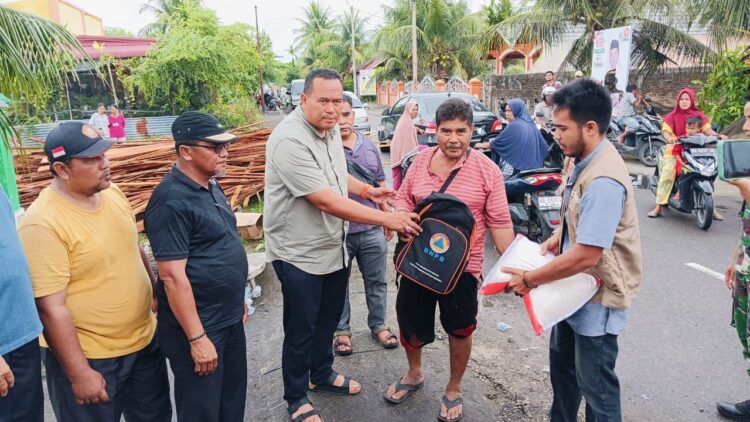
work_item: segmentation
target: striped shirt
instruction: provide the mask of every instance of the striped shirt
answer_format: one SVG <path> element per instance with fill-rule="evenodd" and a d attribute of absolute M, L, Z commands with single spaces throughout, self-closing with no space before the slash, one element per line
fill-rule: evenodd
<path fill-rule="evenodd" d="M 474 151 L 459 161 L 453 169 L 462 167 L 445 192 L 458 198 L 468 206 L 476 222 L 476 242 L 471 249 L 469 261 L 466 271 L 479 279 L 482 271 L 487 228 L 512 228 L 504 185 L 504 180 L 499 168 L 490 159 L 480 152 Z M 397 195 L 395 203 L 397 209 L 412 211 L 418 203 L 434 192 L 439 191 L 445 181 L 430 170 L 430 163 L 438 147 L 431 147 L 419 153 L 410 167 Z"/>

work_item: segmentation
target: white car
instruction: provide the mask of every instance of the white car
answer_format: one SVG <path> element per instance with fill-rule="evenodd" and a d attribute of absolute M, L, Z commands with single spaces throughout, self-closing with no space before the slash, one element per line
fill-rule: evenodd
<path fill-rule="evenodd" d="M 348 91 L 344 91 L 344 94 L 348 96 L 352 99 L 352 105 L 355 115 L 355 130 L 362 132 L 371 132 L 371 126 L 368 115 L 368 106 L 362 103 L 358 97 L 352 92 Z"/>

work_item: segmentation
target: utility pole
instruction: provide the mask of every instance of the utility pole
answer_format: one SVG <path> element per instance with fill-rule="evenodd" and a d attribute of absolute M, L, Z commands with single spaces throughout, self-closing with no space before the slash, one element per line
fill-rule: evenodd
<path fill-rule="evenodd" d="M 351 20 L 351 55 L 353 86 L 355 95 L 359 98 L 359 90 L 356 65 L 355 50 L 355 19 L 354 10 L 353 6 L 350 6 Z"/>
<path fill-rule="evenodd" d="M 412 11 L 412 69 L 413 87 L 413 91 L 416 92 L 418 83 L 417 76 L 417 48 L 416 13 L 416 0 L 411 0 Z"/>
<path fill-rule="evenodd" d="M 262 54 L 260 38 L 260 31 L 258 21 L 258 9 L 256 4 L 254 7 L 255 13 L 256 29 L 256 33 L 257 47 L 259 55 L 261 59 L 259 65 L 259 81 L 260 101 L 262 112 L 266 112 L 266 106 L 264 97 L 263 84 L 263 75 Z"/>

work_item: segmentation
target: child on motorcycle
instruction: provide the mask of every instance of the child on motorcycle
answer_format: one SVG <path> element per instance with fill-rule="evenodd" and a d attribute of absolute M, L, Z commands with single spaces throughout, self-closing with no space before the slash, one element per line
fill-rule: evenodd
<path fill-rule="evenodd" d="M 675 141 L 670 143 L 664 150 L 659 169 L 659 181 L 657 189 L 657 207 L 647 216 L 654 217 L 652 213 L 656 212 L 659 217 L 662 206 L 658 204 L 659 196 L 667 191 L 667 199 L 672 190 L 675 180 L 682 172 L 685 163 L 682 156 L 682 148 L 680 144 Z M 703 119 L 698 116 L 694 116 L 688 119 L 685 130 L 686 135 L 678 139 L 683 139 L 695 137 L 708 137 L 702 132 L 703 124 Z M 722 220 L 723 216 L 714 209 L 713 219 Z M 679 201 L 679 190 L 675 195 L 675 199 Z"/>
<path fill-rule="evenodd" d="M 677 139 L 687 135 L 687 128 L 689 120 L 696 117 L 700 119 L 701 124 L 699 132 L 713 137 L 718 135 L 711 127 L 709 119 L 697 108 L 694 91 L 689 88 L 683 88 L 677 96 L 677 103 L 672 111 L 665 116 L 662 129 L 663 136 L 668 143 L 664 150 L 659 169 L 659 179 L 656 197 L 656 206 L 647 216 L 653 218 L 660 217 L 662 208 L 668 201 L 676 175 L 677 162 L 675 158 L 674 147 Z M 723 221 L 723 216 L 714 210 L 714 219 Z"/>

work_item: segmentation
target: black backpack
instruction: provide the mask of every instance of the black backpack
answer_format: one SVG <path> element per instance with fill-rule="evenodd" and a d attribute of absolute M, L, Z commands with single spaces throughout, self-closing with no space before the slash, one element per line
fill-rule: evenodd
<path fill-rule="evenodd" d="M 470 252 L 475 240 L 475 220 L 468 206 L 453 195 L 444 193 L 461 168 L 457 168 L 451 173 L 439 191 L 431 194 L 417 204 L 414 212 L 420 215 L 420 225 L 423 231 L 406 243 L 399 241 L 395 249 L 394 258 L 397 274 L 429 290 L 442 295 L 448 294 L 453 290 L 468 264 Z"/>

